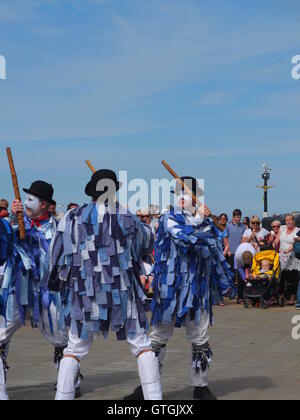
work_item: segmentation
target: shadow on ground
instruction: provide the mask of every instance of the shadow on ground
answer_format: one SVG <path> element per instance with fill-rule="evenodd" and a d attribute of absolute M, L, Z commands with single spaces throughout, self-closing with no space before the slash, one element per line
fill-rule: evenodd
<path fill-rule="evenodd" d="M 95 399 L 101 399 L 101 389 L 107 389 L 110 385 L 115 387 L 119 384 L 124 386 L 128 381 L 136 379 L 136 372 L 118 371 L 116 372 L 85 376 L 84 380 L 81 387 L 84 396 L 96 393 Z M 13 387 L 7 387 L 7 391 L 11 400 L 53 400 L 55 396 L 54 383 L 47 382 L 32 386 L 28 385 Z M 129 385 L 128 388 L 128 393 L 130 393 L 132 389 Z"/>
<path fill-rule="evenodd" d="M 272 388 L 274 386 L 272 381 L 269 377 L 261 376 L 254 376 L 252 377 L 246 377 L 230 378 L 222 380 L 211 381 L 209 386 L 218 398 L 223 398 L 231 394 L 245 390 L 254 389 L 258 391 Z M 171 392 L 163 394 L 166 400 L 192 400 L 194 387 L 187 387 L 179 391 Z"/>

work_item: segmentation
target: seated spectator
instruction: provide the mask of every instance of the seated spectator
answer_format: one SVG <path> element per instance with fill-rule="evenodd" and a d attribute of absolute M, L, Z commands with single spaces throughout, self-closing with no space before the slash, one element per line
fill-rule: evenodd
<path fill-rule="evenodd" d="M 259 217 L 254 215 L 251 219 L 251 229 L 246 230 L 243 235 L 242 239 L 242 243 L 249 243 L 257 250 L 255 251 L 259 251 L 261 246 L 265 246 L 270 240 L 270 232 L 265 229 L 261 227 L 261 221 Z"/>
<path fill-rule="evenodd" d="M 266 259 L 267 260 L 262 260 L 259 267 L 259 272 L 255 274 L 254 274 L 250 277 L 256 280 L 271 280 L 273 276 L 272 265 L 270 261 Z"/>

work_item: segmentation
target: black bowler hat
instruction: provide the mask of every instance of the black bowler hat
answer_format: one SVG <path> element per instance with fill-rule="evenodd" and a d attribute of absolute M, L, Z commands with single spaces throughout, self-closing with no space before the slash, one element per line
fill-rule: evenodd
<path fill-rule="evenodd" d="M 203 196 L 204 195 L 204 191 L 200 187 L 198 182 L 197 179 L 194 178 L 189 176 L 184 176 L 180 178 L 194 194 L 197 197 Z M 179 195 L 184 190 L 181 184 L 177 181 L 175 191 L 176 192 L 172 191 L 177 195 Z"/>
<path fill-rule="evenodd" d="M 87 195 L 93 198 L 97 198 L 99 197 L 104 193 L 108 191 L 109 182 L 113 181 L 112 182 L 115 184 L 116 190 L 114 191 L 118 191 L 121 187 L 122 184 L 117 180 L 117 177 L 115 172 L 111 170 L 105 169 L 101 169 L 103 170 L 99 170 L 93 174 L 91 180 L 87 185 L 85 191 L 86 195 Z M 104 190 L 101 190 L 97 191 L 97 185 L 100 181 L 108 182 L 108 186 L 104 186 Z"/>
<path fill-rule="evenodd" d="M 52 204 L 54 203 L 53 198 L 54 190 L 51 184 L 49 184 L 43 181 L 34 181 L 29 189 L 23 189 L 24 192 L 28 194 L 32 195 L 47 202 L 47 203 Z"/>

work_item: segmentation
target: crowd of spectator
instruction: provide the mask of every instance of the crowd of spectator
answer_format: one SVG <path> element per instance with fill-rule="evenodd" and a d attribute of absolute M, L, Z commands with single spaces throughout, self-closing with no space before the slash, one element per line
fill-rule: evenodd
<path fill-rule="evenodd" d="M 258 216 L 248 217 L 242 217 L 242 210 L 234 209 L 231 220 L 224 212 L 219 217 L 219 222 L 224 230 L 218 232 L 219 238 L 222 243 L 224 255 L 236 280 L 237 288 L 237 304 L 243 303 L 244 293 L 244 288 L 247 281 L 247 270 L 251 270 L 251 266 L 253 258 L 260 250 L 269 247 L 279 253 L 280 259 L 281 273 L 279 287 L 279 294 L 284 300 L 286 305 L 296 306 L 300 310 L 300 261 L 299 256 L 294 250 L 296 242 L 300 242 L 300 230 L 296 225 L 296 221 L 293 214 L 286 215 L 284 224 L 279 220 L 274 220 L 271 225 L 271 230 L 267 230 L 262 226 L 262 222 Z M 137 211 L 137 215 L 143 223 L 149 225 L 155 234 L 158 225 L 158 221 L 160 214 L 159 210 L 155 205 L 150 207 Z M 145 265 L 145 272 L 141 278 L 142 282 L 147 290 L 151 290 L 151 283 L 152 279 L 151 270 L 147 265 L 152 263 L 149 260 Z M 7 200 L 1 198 L 0 203 L 0 217 L 9 220 L 9 204 Z M 48 211 L 59 220 L 63 217 L 63 213 L 57 211 L 55 202 Z M 216 300 L 219 306 L 224 306 L 224 298 L 216 291 Z M 80 207 L 75 203 L 70 203 L 67 207 L 67 211 Z"/>
<path fill-rule="evenodd" d="M 281 273 L 279 285 L 279 292 L 280 298 L 284 300 L 285 304 L 292 306 L 296 305 L 296 309 L 300 309 L 300 287 L 299 283 L 300 275 L 300 260 L 294 250 L 296 242 L 300 242 L 300 230 L 296 225 L 295 215 L 291 214 L 286 215 L 284 225 L 278 220 L 274 220 L 271 226 L 272 230 L 270 231 L 262 227 L 262 222 L 258 216 L 253 216 L 250 220 L 247 216 L 242 220 L 242 211 L 238 209 L 233 211 L 233 216 L 230 222 L 226 214 L 221 214 L 219 220 L 224 227 L 227 219 L 227 225 L 221 236 L 223 243 L 224 254 L 236 278 L 238 289 L 237 304 L 243 303 L 244 291 L 244 287 L 247 280 L 247 276 L 241 274 L 241 269 L 247 267 L 251 269 L 251 264 L 254 256 L 263 249 L 273 249 L 279 253 L 280 259 Z"/>

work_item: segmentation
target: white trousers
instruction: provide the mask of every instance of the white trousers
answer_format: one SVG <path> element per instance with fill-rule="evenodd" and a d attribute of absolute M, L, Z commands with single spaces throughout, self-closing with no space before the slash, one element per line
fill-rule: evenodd
<path fill-rule="evenodd" d="M 39 324 L 39 328 L 42 334 L 47 341 L 55 347 L 64 347 L 67 345 L 68 339 L 66 330 L 60 330 L 58 326 L 58 313 L 53 303 L 52 303 L 50 307 L 50 311 L 52 319 L 52 326 L 53 332 L 51 331 L 49 319 L 48 312 L 47 310 L 43 310 L 42 319 Z M 22 325 L 19 319 L 19 312 L 15 301 L 14 309 L 15 309 L 10 321 L 6 321 L 2 315 L 0 318 L 0 346 L 9 344 L 14 335 L 17 331 Z M 2 359 L 0 357 L 0 400 L 7 400 L 8 396 L 6 391 L 5 376 L 4 367 Z"/>
<path fill-rule="evenodd" d="M 186 331 L 187 339 L 191 345 L 202 346 L 209 342 L 209 336 L 208 332 L 210 324 L 210 316 L 208 312 L 203 312 L 201 316 L 200 322 L 201 323 L 197 324 L 193 321 L 191 321 L 189 316 L 187 317 L 186 324 Z M 168 324 L 162 324 L 158 326 L 153 327 L 153 330 L 150 336 L 152 343 L 156 343 L 161 345 L 166 346 L 171 338 L 173 337 L 175 326 L 175 322 Z M 208 386 L 208 368 L 204 373 L 201 369 L 198 373 L 193 367 L 191 356 L 191 385 L 195 387 L 203 387 Z M 163 348 L 159 356 L 159 361 L 161 370 L 163 366 L 166 353 L 166 349 Z"/>
<path fill-rule="evenodd" d="M 144 395 L 146 400 L 162 400 L 162 393 L 159 369 L 159 363 L 152 350 L 152 344 L 150 339 L 144 330 L 140 329 L 135 338 L 128 338 L 127 341 L 130 347 L 131 352 L 137 359 L 139 373 Z M 74 399 L 75 392 L 76 378 L 79 371 L 80 363 L 87 355 L 95 339 L 95 334 L 90 332 L 88 339 L 84 340 L 73 334 L 71 328 L 69 332 L 69 340 L 68 345 L 64 352 L 65 357 L 61 363 L 58 376 L 56 400 L 70 400 Z"/>
<path fill-rule="evenodd" d="M 92 345 L 98 336 L 90 332 L 88 340 L 83 340 L 76 335 L 74 335 L 70 330 L 69 334 L 69 338 L 67 347 L 64 351 L 64 355 L 71 355 L 76 357 L 80 362 L 87 356 Z M 142 331 L 137 335 L 135 339 L 128 338 L 127 341 L 130 347 L 131 353 L 137 358 L 143 351 L 152 349 L 152 344 L 150 339 L 144 332 L 144 330 L 140 330 Z"/>
<path fill-rule="evenodd" d="M 49 319 L 47 310 L 43 310 L 42 319 L 38 326 L 42 334 L 47 341 L 55 347 L 65 347 L 68 342 L 68 337 L 66 329 L 62 330 L 58 328 L 58 314 L 53 302 L 50 307 L 50 311 L 52 319 L 52 324 L 53 332 L 51 331 Z M 8 344 L 18 329 L 22 327 L 22 325 L 19 320 L 19 313 L 17 307 L 14 314 L 13 313 L 12 321 L 6 321 L 4 317 L 0 317 L 0 345 Z"/>

